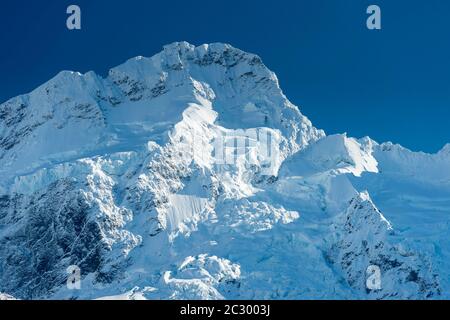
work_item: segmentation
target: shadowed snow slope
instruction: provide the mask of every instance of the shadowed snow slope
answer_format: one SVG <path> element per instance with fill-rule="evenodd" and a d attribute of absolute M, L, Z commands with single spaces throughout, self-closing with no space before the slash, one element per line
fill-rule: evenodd
<path fill-rule="evenodd" d="M 380 145 L 368 138 L 356 139 L 341 135 L 326 136 L 323 131 L 316 129 L 282 93 L 275 74 L 266 68 L 259 57 L 219 43 L 195 47 L 185 42 L 170 44 L 152 58 L 136 57 L 111 70 L 106 78 L 90 73 L 62 72 L 32 92 L 12 99 L 0 105 L 0 290 L 17 298 L 34 299 L 312 299 L 356 299 L 448 298 L 450 261 L 449 225 L 450 195 L 450 154 L 448 146 L 436 155 L 416 153 L 391 144 Z M 72 290 L 66 286 L 67 267 L 77 265 L 81 273 L 81 290 Z M 369 289 L 366 285 L 366 271 L 376 265 L 381 271 L 381 288 Z"/>

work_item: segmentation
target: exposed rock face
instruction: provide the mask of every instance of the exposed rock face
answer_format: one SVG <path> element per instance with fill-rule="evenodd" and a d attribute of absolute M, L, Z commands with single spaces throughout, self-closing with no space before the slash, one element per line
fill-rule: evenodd
<path fill-rule="evenodd" d="M 366 292 L 370 298 L 379 299 L 394 298 L 407 299 L 419 298 L 423 299 L 436 297 L 441 294 L 437 275 L 433 271 L 429 262 L 419 253 L 407 248 L 402 243 L 396 243 L 392 226 L 375 206 L 367 193 L 362 193 L 351 200 L 348 208 L 339 218 L 334 227 L 335 242 L 330 251 L 333 262 L 342 270 L 345 278 L 352 287 L 358 290 Z M 367 286 L 368 274 L 373 266 L 380 270 L 380 285 L 376 287 L 371 285 Z"/>

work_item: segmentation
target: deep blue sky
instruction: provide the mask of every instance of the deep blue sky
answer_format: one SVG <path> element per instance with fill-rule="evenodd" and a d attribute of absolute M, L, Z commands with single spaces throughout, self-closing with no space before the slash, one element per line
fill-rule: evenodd
<path fill-rule="evenodd" d="M 104 75 L 108 69 L 136 55 L 150 56 L 160 51 L 163 45 L 175 41 L 185 40 L 197 45 L 212 42 L 226 42 L 244 50 L 259 54 L 267 66 L 276 72 L 285 93 L 317 127 L 323 128 L 327 133 L 346 133 L 358 137 L 368 135 L 380 142 L 388 140 L 399 143 L 411 149 L 436 152 L 450 139 L 450 0 L 350 0 L 266 1 L 262 0 L 220 1 L 172 1 L 131 0 L 123 1 L 89 0 L 53 1 L 5 0 L 0 3 L 0 102 L 31 90 L 63 69 L 85 72 L 92 70 Z M 65 26 L 66 9 L 69 4 L 79 4 L 82 10 L 82 31 L 68 31 Z M 378 4 L 382 10 L 382 31 L 370 31 L 365 28 L 366 9 L 369 4 Z"/>

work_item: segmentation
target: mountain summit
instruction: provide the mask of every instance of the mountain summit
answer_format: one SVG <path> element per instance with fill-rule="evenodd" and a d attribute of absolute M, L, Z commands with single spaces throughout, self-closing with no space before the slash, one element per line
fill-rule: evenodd
<path fill-rule="evenodd" d="M 313 125 L 283 94 L 276 77 L 257 56 L 221 43 L 198 46 L 179 41 L 164 47 L 163 51 L 150 58 L 136 57 L 112 69 L 105 79 L 92 72 L 84 74 L 64 71 L 32 92 L 12 99 L 0 105 L 0 292 L 24 299 L 96 298 L 147 299 L 359 299 L 448 298 L 449 278 L 450 175 L 448 148 L 434 155 L 413 152 L 389 143 L 379 144 L 369 138 L 357 139 L 341 135 L 327 136 Z M 79 290 L 66 284 L 73 269 L 80 272 Z M 369 270 L 380 270 L 379 287 L 368 286 Z"/>

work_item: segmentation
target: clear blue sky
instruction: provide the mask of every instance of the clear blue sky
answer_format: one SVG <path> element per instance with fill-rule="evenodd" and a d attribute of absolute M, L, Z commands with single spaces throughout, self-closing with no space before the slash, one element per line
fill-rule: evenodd
<path fill-rule="evenodd" d="M 162 45 L 175 41 L 185 40 L 197 45 L 212 42 L 226 42 L 244 50 L 259 54 L 267 66 L 277 73 L 285 93 L 315 125 L 330 133 L 347 133 L 358 138 L 367 135 L 380 142 L 390 140 L 412 149 L 435 152 L 450 140 L 450 0 L 342 0 L 274 1 L 254 0 L 203 1 L 163 1 L 141 0 L 114 1 L 100 0 L 42 1 L 8 0 L 0 3 L 0 102 L 31 90 L 63 69 L 85 72 L 92 70 L 104 75 L 108 69 L 136 55 L 150 56 L 160 51 Z M 68 31 L 65 26 L 66 9 L 69 4 L 79 4 L 82 10 L 82 31 Z M 378 4 L 382 10 L 382 31 L 370 31 L 365 28 L 366 9 L 369 4 Z"/>

